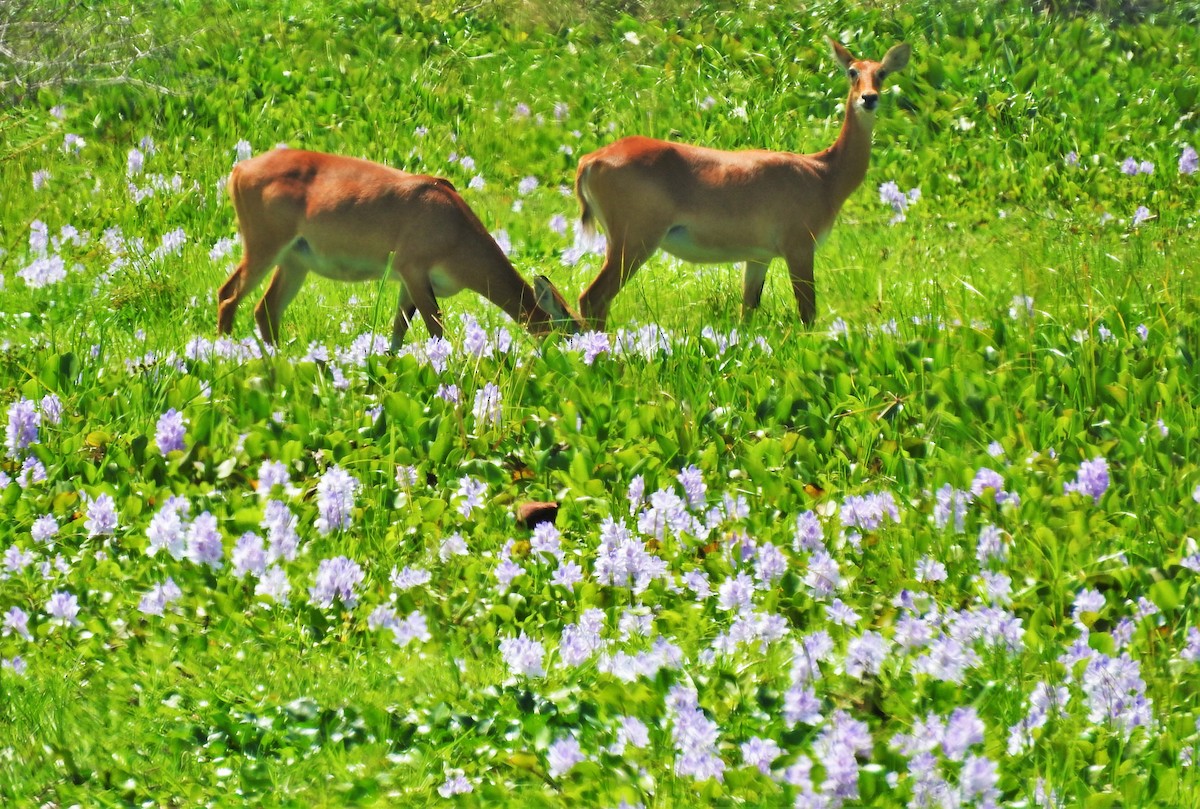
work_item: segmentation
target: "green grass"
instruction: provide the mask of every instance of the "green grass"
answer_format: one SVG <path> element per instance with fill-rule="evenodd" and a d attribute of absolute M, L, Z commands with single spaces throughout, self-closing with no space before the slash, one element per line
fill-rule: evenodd
<path fill-rule="evenodd" d="M 816 4 L 803 9 L 655 3 L 453 5 L 296 2 L 272 8 L 229 1 L 156 5 L 138 16 L 157 48 L 129 74 L 146 82 L 40 88 L 0 111 L 0 406 L 57 395 L 64 418 L 0 461 L 6 479 L 37 457 L 48 480 L 0 489 L 0 612 L 24 610 L 32 637 L 0 635 L 0 798 L 5 805 L 572 806 L 789 805 L 801 791 L 778 777 L 799 756 L 812 756 L 818 786 L 826 774 L 817 739 L 840 709 L 869 729 L 853 806 L 908 806 L 916 778 L 892 740 L 929 716 L 971 705 L 986 729 L 971 753 L 996 762 L 999 806 L 1035 805 L 1034 784 L 1041 778 L 1072 807 L 1196 806 L 1200 780 L 1179 756 L 1200 746 L 1200 693 L 1188 635 L 1200 623 L 1197 285 L 1200 179 L 1176 170 L 1184 145 L 1198 146 L 1195 3 L 1118 17 L 1043 15 L 1016 3 Z M 665 329 L 670 350 L 602 353 L 592 365 L 562 336 L 537 343 L 486 301 L 464 294 L 444 303 L 456 355 L 442 372 L 422 358 L 426 327 L 415 323 L 401 356 L 351 357 L 350 343 L 365 331 L 387 332 L 398 287 L 310 280 L 286 314 L 278 355 L 234 360 L 191 355 L 190 341 L 215 337 L 215 292 L 241 254 L 208 255 L 237 229 L 223 186 L 243 138 L 259 153 L 279 143 L 360 156 L 451 179 L 492 232 L 507 230 L 522 274 L 546 273 L 573 299 L 600 269 L 598 256 L 567 268 L 550 218 L 578 216 L 568 186 L 580 155 L 632 132 L 723 147 L 818 151 L 837 136 L 846 87 L 821 39 L 829 33 L 866 58 L 907 40 L 914 56 L 882 101 L 869 175 L 816 255 L 818 321 L 802 328 L 783 267 L 773 268 L 759 314 L 740 322 L 741 267 L 687 265 L 656 255 L 617 297 L 609 322 L 613 347 L 649 323 Z M 902 590 L 928 593 L 932 611 L 981 610 L 981 571 L 1008 575 L 1022 649 L 975 642 L 980 658 L 957 682 L 918 671 L 919 652 L 891 651 L 879 672 L 858 679 L 843 671 L 847 644 L 866 630 L 897 638 Z M 603 519 L 638 521 L 626 498 L 634 481 L 683 496 L 677 473 L 695 464 L 708 488 L 698 519 L 728 496 L 745 498 L 749 514 L 640 541 L 670 574 L 638 593 L 597 579 Z M 296 491 L 274 491 L 296 517 L 300 555 L 281 563 L 292 586 L 289 604 L 276 604 L 230 570 L 238 537 L 261 528 L 260 465 L 283 461 Z M 609 652 L 645 652 L 652 639 L 620 636 L 625 610 L 654 615 L 652 634 L 679 647 L 681 664 L 625 681 L 597 662 L 562 667 L 562 632 L 590 607 L 604 611 Z M 1084 627 L 1096 654 L 1135 660 L 1155 724 L 1131 732 L 1089 716 L 1083 665 L 1058 662 Z M 783 620 L 784 638 L 707 659 L 718 639 L 736 626 L 717 589 L 754 565 L 740 550 L 743 535 L 781 549 L 789 571 L 754 595 L 754 610 Z M 215 516 L 225 552 L 222 569 L 148 552 L 151 521 L 172 494 Z M 679 774 L 667 694 L 689 684 L 718 730 L 723 781 Z M 796 517 L 814 510 L 846 585 L 835 595 L 862 617 L 856 627 L 837 625 L 806 579 L 814 554 L 792 546 Z M 825 629 L 835 645 L 814 686 L 824 721 L 815 727 L 784 720 L 795 640 Z M 563 550 L 586 578 L 565 588 L 512 515 L 520 501 L 558 500 Z M 22 281 L 34 221 L 89 234 L 60 248 L 67 279 L 38 290 Z M 365 570 L 356 606 L 317 607 L 308 594 L 321 559 L 351 557 Z M 1019 505 L 972 497 L 961 532 L 940 524 L 939 490 L 967 490 L 982 467 L 998 471 Z M 336 464 L 360 481 L 349 528 L 320 535 L 318 482 Z M 1071 700 L 1019 753 L 1007 745 L 1036 683 L 1068 687 Z M 892 493 L 900 519 L 863 532 L 860 549 L 841 533 L 851 496 Z M 545 677 L 512 676 L 499 642 L 521 632 L 545 644 Z M 426 618 L 430 639 L 400 647 L 368 618 L 381 605 Z M 514 350 L 480 358 L 463 354 L 464 315 L 512 334 Z M 1112 482 L 1099 500 L 1063 491 L 1085 460 L 1107 458 Z M 121 518 L 114 536 L 87 536 L 87 498 L 112 495 Z M 770 777 L 742 764 L 741 743 L 769 737 L 784 749 Z M 187 418 L 186 449 L 162 454 L 155 424 L 171 408 Z M 897 225 L 876 191 L 887 180 L 923 193 Z M 573 734 L 589 760 L 552 776 L 549 745 Z M 138 602 L 169 576 L 183 593 L 160 617 L 142 614 Z M 620 716 L 646 723 L 649 746 L 610 753 Z M 45 604 L 61 590 L 78 596 L 80 626 L 54 626 Z M 491 382 L 501 392 L 502 421 L 490 425 L 472 413 L 476 394 Z M 976 539 L 991 524 L 1007 538 L 1008 557 L 980 565 Z M 487 484 L 485 505 L 463 517 L 457 492 L 464 475 Z M 405 591 L 388 581 L 391 569 L 428 568 L 431 582 Z M 504 591 L 495 576 L 505 552 L 527 572 Z M 461 769 L 475 791 L 446 800 L 436 790 Z M 914 573 L 925 556 L 945 564 L 946 580 L 922 583 Z M 143 174 L 127 176 L 128 151 L 151 136 Z M 60 527 L 50 544 L 33 541 L 33 522 L 50 514 Z M 698 601 L 680 577 L 707 574 L 714 595 Z M 438 548 L 458 531 L 471 552 L 442 561 Z M 115 226 L 128 247 L 117 265 L 101 234 Z M 1072 612 L 1083 590 L 1104 596 L 1099 612 Z M 251 338 L 253 296 L 240 311 L 234 336 Z M 151 254 L 177 228 L 187 236 L 178 253 Z M 1159 608 L 1121 638 L 1143 597 Z M 156 174 L 166 186 L 136 203 L 127 185 L 150 186 Z M 1124 175 L 1127 157 L 1156 164 L 1153 174 Z M 940 757 L 941 773 L 956 785 L 963 765 Z M 67 132 L 87 141 L 77 156 L 61 148 Z M 396 482 L 400 465 L 416 467 L 416 486 Z M 316 342 L 330 359 L 303 359 Z M 457 384 L 458 405 L 437 395 Z M 1154 218 L 1130 224 L 1139 205 Z"/>

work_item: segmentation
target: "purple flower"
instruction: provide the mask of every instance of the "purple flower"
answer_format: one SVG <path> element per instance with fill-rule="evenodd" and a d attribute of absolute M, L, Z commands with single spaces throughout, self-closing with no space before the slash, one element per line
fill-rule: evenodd
<path fill-rule="evenodd" d="M 118 524 L 118 519 L 113 498 L 106 493 L 102 493 L 94 501 L 84 495 L 87 516 L 85 523 L 89 538 L 114 534 Z"/>
<path fill-rule="evenodd" d="M 683 488 L 690 507 L 694 509 L 701 509 L 705 506 L 707 488 L 701 471 L 693 464 L 681 470 L 677 475 L 677 479 Z"/>
<path fill-rule="evenodd" d="M 542 677 L 546 674 L 543 667 L 544 653 L 544 647 L 540 642 L 530 639 L 523 630 L 518 637 L 509 637 L 501 640 L 499 646 L 502 657 L 510 672 L 513 676 L 534 677 Z"/>
<path fill-rule="evenodd" d="M 787 572 L 788 563 L 782 552 L 774 545 L 768 542 L 761 545 L 755 553 L 755 576 L 766 588 L 770 587 Z"/>
<path fill-rule="evenodd" d="M 259 467 L 258 475 L 259 479 L 257 491 L 261 499 L 269 496 L 276 485 L 286 488 L 290 485 L 290 475 L 286 465 L 281 461 L 264 460 Z"/>
<path fill-rule="evenodd" d="M 32 184 L 34 191 L 38 191 L 43 188 L 52 176 L 48 169 L 40 169 L 42 170 L 37 170 L 32 173 Z"/>
<path fill-rule="evenodd" d="M 1079 162 L 1079 156 L 1076 151 L 1072 150 L 1065 154 L 1064 161 L 1068 167 L 1076 167 Z"/>
<path fill-rule="evenodd" d="M 21 451 L 38 442 L 38 435 L 41 419 L 41 415 L 34 402 L 23 397 L 11 403 L 7 411 L 8 419 L 5 440 L 5 445 L 8 449 L 8 455 L 13 458 L 18 458 Z"/>
<path fill-rule="evenodd" d="M 1187 635 L 1187 645 L 1180 651 L 1180 656 L 1183 660 L 1194 663 L 1200 663 L 1200 630 L 1196 627 L 1189 627 Z"/>
<path fill-rule="evenodd" d="M 320 534 L 324 536 L 336 530 L 348 528 L 352 520 L 355 494 L 360 486 L 359 481 L 335 464 L 323 474 L 317 486 L 318 506 L 319 516 L 314 524 Z"/>
<path fill-rule="evenodd" d="M 447 773 L 446 781 L 438 787 L 438 792 L 441 797 L 445 798 L 449 798 L 459 794 L 467 794 L 473 792 L 473 786 L 461 771 Z"/>
<path fill-rule="evenodd" d="M 629 716 L 620 716 L 618 720 L 618 726 L 616 730 L 616 741 L 607 750 L 610 754 L 619 756 L 623 755 L 627 745 L 639 749 L 643 749 L 649 745 L 649 730 L 643 722 L 635 717 Z"/>
<path fill-rule="evenodd" d="M 819 550 L 824 550 L 824 535 L 822 526 L 816 514 L 811 509 L 799 514 L 796 520 L 793 537 L 793 549 L 798 552 L 802 550 L 814 551 Z"/>
<path fill-rule="evenodd" d="M 456 532 L 444 539 L 439 548 L 439 559 L 444 563 L 454 556 L 467 555 L 469 551 L 465 540 L 460 533 Z"/>
<path fill-rule="evenodd" d="M 964 522 L 968 504 L 970 500 L 968 493 L 946 484 L 936 492 L 933 514 L 934 525 L 938 528 L 943 530 L 953 520 L 953 529 L 955 533 L 961 533 L 964 529 Z"/>
<path fill-rule="evenodd" d="M 1198 158 L 1197 150 L 1189 145 L 1185 145 L 1178 163 L 1178 170 L 1180 174 L 1186 175 L 1195 174 L 1200 167 L 1200 158 Z"/>
<path fill-rule="evenodd" d="M 407 566 L 402 570 L 392 569 L 389 581 L 397 590 L 404 591 L 427 584 L 431 579 L 431 573 L 427 570 L 417 567 Z"/>
<path fill-rule="evenodd" d="M 851 639 L 848 643 L 843 668 L 847 675 L 856 679 L 861 679 L 865 674 L 878 675 L 888 655 L 890 643 L 879 633 L 872 631 L 865 631 L 862 636 Z"/>
<path fill-rule="evenodd" d="M 214 569 L 222 568 L 224 551 L 221 535 L 218 530 L 216 517 L 206 511 L 196 517 L 186 531 L 186 557 L 196 564 L 205 564 Z"/>
<path fill-rule="evenodd" d="M 76 619 L 80 609 L 77 597 L 67 591 L 56 591 L 46 603 L 46 612 L 53 622 L 65 625 L 77 626 L 81 623 Z"/>
<path fill-rule="evenodd" d="M 1139 169 L 1139 163 L 1135 158 L 1129 157 L 1122 162 L 1120 169 L 1122 173 L 1128 176 L 1133 176 L 1137 174 Z"/>
<path fill-rule="evenodd" d="M 160 509 L 151 520 L 147 530 L 148 545 L 147 550 L 148 556 L 155 556 L 159 550 L 166 550 L 174 559 L 183 559 L 186 553 L 186 542 L 187 526 L 185 519 L 190 509 L 190 504 L 186 498 L 172 496 L 166 500 Z"/>
<path fill-rule="evenodd" d="M 603 649 L 606 644 L 600 634 L 604 627 L 604 614 L 600 609 L 592 608 L 584 611 L 577 624 L 566 625 L 561 636 L 558 651 L 562 665 L 572 667 L 581 665 L 592 657 L 594 653 Z"/>
<path fill-rule="evenodd" d="M 272 565 L 263 572 L 255 589 L 255 596 L 268 597 L 281 604 L 287 604 L 289 600 L 288 596 L 291 590 L 291 584 L 284 570 L 279 565 Z"/>
<path fill-rule="evenodd" d="M 468 476 L 464 476 L 459 479 L 459 486 L 454 496 L 463 499 L 458 507 L 458 511 L 461 516 L 468 518 L 474 509 L 482 507 L 487 490 L 486 483 L 473 479 Z"/>
<path fill-rule="evenodd" d="M 900 521 L 899 512 L 893 495 L 887 491 L 860 496 L 851 495 L 847 497 L 841 507 L 840 516 L 843 526 L 847 528 L 855 528 L 865 531 L 874 531 L 882 527 L 886 517 L 897 523 Z"/>
<path fill-rule="evenodd" d="M 266 562 L 271 563 L 281 559 L 291 561 L 295 559 L 299 541 L 297 530 L 298 519 L 282 501 L 268 500 L 264 509 L 264 515 L 259 525 L 267 531 L 267 543 Z"/>
<path fill-rule="evenodd" d="M 31 535 L 34 540 L 39 543 L 48 543 L 56 534 L 59 528 L 54 515 L 46 514 L 35 520 L 31 528 Z"/>
<path fill-rule="evenodd" d="M 1155 722 L 1151 709 L 1152 702 L 1145 695 L 1146 686 L 1140 675 L 1140 665 L 1126 653 L 1119 658 L 1113 658 L 1096 652 L 1088 662 L 1081 683 L 1089 713 L 1088 718 L 1091 723 L 1108 722 L 1123 730 L 1127 738 L 1136 727 L 1149 727 Z"/>
<path fill-rule="evenodd" d="M 365 577 L 363 570 L 354 560 L 344 556 L 322 559 L 315 577 L 314 585 L 309 592 L 313 603 L 323 608 L 331 608 L 335 598 L 339 599 L 346 609 L 353 609 L 357 602 L 356 587 L 362 583 Z"/>
<path fill-rule="evenodd" d="M 953 711 L 947 721 L 941 743 L 943 751 L 948 759 L 961 762 L 971 746 L 983 743 L 985 727 L 973 706 L 957 708 Z"/>
<path fill-rule="evenodd" d="M 982 565 L 993 559 L 1001 562 L 1007 560 L 1007 546 L 1005 542 L 1003 532 L 996 526 L 988 524 L 981 528 L 978 540 L 976 555 L 978 561 Z"/>
<path fill-rule="evenodd" d="M 757 768 L 763 775 L 771 775 L 771 764 L 784 753 L 783 749 L 772 739 L 766 739 L 758 737 L 753 737 L 746 742 L 742 743 L 741 748 L 744 766 Z"/>
<path fill-rule="evenodd" d="M 918 582 L 936 582 L 945 581 L 947 577 L 947 570 L 944 564 L 928 556 L 924 556 L 918 562 L 915 572 L 915 577 Z"/>
<path fill-rule="evenodd" d="M 17 606 L 13 606 L 4 614 L 2 623 L 0 623 L 0 637 L 6 637 L 12 634 L 17 635 L 28 641 L 33 639 L 28 627 L 29 615 Z"/>
<path fill-rule="evenodd" d="M 172 407 L 160 417 L 157 423 L 155 441 L 160 453 L 166 455 L 173 451 L 182 451 L 186 450 L 185 435 L 185 427 L 186 421 L 181 413 Z"/>
<path fill-rule="evenodd" d="M 548 773 L 550 777 L 557 778 L 567 773 L 577 764 L 587 759 L 582 752 L 579 742 L 574 736 L 569 735 L 555 741 L 550 745 L 547 753 Z"/>
<path fill-rule="evenodd" d="M 851 608 L 843 603 L 840 599 L 836 598 L 825 608 L 827 619 L 832 623 L 837 625 L 856 626 L 860 619 L 860 615 Z"/>
<path fill-rule="evenodd" d="M 583 568 L 572 560 L 563 560 L 555 571 L 551 580 L 551 584 L 571 588 L 575 585 L 583 581 Z"/>
<path fill-rule="evenodd" d="M 728 578 L 718 587 L 718 605 L 721 610 L 735 610 L 742 612 L 750 611 L 752 607 L 752 599 L 756 588 L 752 578 L 744 572 L 740 572 L 736 577 Z"/>
<path fill-rule="evenodd" d="M 810 589 L 814 598 L 824 598 L 832 595 L 835 590 L 841 587 L 843 582 L 837 562 L 829 554 L 822 550 L 814 552 L 809 560 L 808 569 L 803 580 L 805 585 Z"/>
<path fill-rule="evenodd" d="M 252 146 L 247 140 L 241 139 L 235 145 L 235 162 L 241 162 L 249 159 L 253 154 Z"/>
<path fill-rule="evenodd" d="M 601 525 L 600 541 L 593 573 L 602 584 L 631 588 L 635 594 L 643 592 L 651 582 L 666 575 L 667 566 L 665 561 L 646 550 L 645 543 L 632 535 L 624 524 L 615 522 L 611 517 L 606 517 Z"/>
<path fill-rule="evenodd" d="M 1131 226 L 1136 227 L 1153 217 L 1149 209 L 1145 206 L 1138 206 L 1130 220 Z"/>
<path fill-rule="evenodd" d="M 718 726 L 699 709 L 696 691 L 685 684 L 672 687 L 666 699 L 666 710 L 672 726 L 672 737 L 677 753 L 675 770 L 678 775 L 691 777 L 698 781 L 712 779 L 722 782 L 725 765 L 718 752 Z"/>
<path fill-rule="evenodd" d="M 237 541 L 233 550 L 231 562 L 233 575 L 239 578 L 243 578 L 248 574 L 260 577 L 266 569 L 267 561 L 262 537 L 253 532 L 245 532 Z"/>
<path fill-rule="evenodd" d="M 151 616 L 160 616 L 164 614 L 166 607 L 173 603 L 182 597 L 182 591 L 169 576 L 165 582 L 154 587 L 142 597 L 138 609 L 141 613 Z"/>
<path fill-rule="evenodd" d="M 593 365 L 597 357 L 602 353 L 611 353 L 612 349 L 608 333 L 590 330 L 570 337 L 565 344 L 566 350 L 582 353 L 585 365 L 589 366 Z"/>
<path fill-rule="evenodd" d="M 531 176 L 527 176 L 520 181 L 518 185 L 518 192 L 522 197 L 532 192 L 538 187 L 539 183 L 536 177 Z"/>
<path fill-rule="evenodd" d="M 1095 459 L 1081 463 L 1075 481 L 1064 483 L 1064 493 L 1078 492 L 1092 497 L 1095 503 L 1099 503 L 1101 497 L 1109 486 L 1109 474 L 1107 461 L 1103 456 Z"/>

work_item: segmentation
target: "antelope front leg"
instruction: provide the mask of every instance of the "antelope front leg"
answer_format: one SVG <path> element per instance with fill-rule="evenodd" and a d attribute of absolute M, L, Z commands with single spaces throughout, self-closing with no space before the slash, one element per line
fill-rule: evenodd
<path fill-rule="evenodd" d="M 390 348 L 391 353 L 396 353 L 400 348 L 417 308 L 414 300 L 409 292 L 407 283 L 402 282 L 400 296 L 393 328 L 393 333 Z"/>
<path fill-rule="evenodd" d="M 769 265 L 769 262 L 753 261 L 747 261 L 745 270 L 742 314 L 743 320 L 749 320 L 754 311 L 759 307 Z"/>
<path fill-rule="evenodd" d="M 801 320 L 806 325 L 811 324 L 815 318 L 816 307 L 814 275 L 814 261 L 815 245 L 807 245 L 787 255 L 787 261 L 794 294 L 796 299 Z"/>
<path fill-rule="evenodd" d="M 398 311 L 398 319 L 405 309 L 411 312 L 410 306 L 414 306 L 421 314 L 431 337 L 443 338 L 444 330 L 440 308 L 429 281 L 428 270 L 399 272 L 403 282 L 404 290 L 401 294 L 401 311 Z M 396 339 L 397 324 L 393 334 L 393 348 L 399 348 Z M 402 339 L 407 329 L 400 330 L 399 337 Z"/>

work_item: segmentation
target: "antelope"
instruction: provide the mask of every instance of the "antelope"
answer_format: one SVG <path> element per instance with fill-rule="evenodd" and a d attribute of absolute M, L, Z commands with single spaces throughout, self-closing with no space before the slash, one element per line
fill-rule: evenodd
<path fill-rule="evenodd" d="M 814 254 L 818 242 L 830 230 L 843 203 L 863 182 L 869 161 L 874 116 L 884 78 L 906 66 L 911 50 L 906 43 L 892 47 L 881 62 L 859 60 L 832 38 L 828 42 L 851 83 L 844 121 L 835 144 L 813 155 L 760 150 L 726 151 L 635 136 L 623 138 L 581 158 L 575 184 L 584 229 L 594 231 L 597 221 L 607 233 L 606 255 L 601 271 L 579 298 L 580 315 L 602 331 L 613 299 L 633 274 L 660 248 L 688 262 L 746 262 L 743 295 L 743 317 L 747 319 L 759 305 L 770 260 L 785 258 L 802 322 L 809 325 L 815 317 Z"/>
<path fill-rule="evenodd" d="M 535 290 L 519 274 L 476 215 L 446 179 L 407 173 L 366 160 L 300 150 L 277 149 L 235 165 L 228 184 L 243 243 L 243 258 L 219 290 L 218 332 L 231 333 L 238 303 L 258 285 L 271 266 L 278 266 L 254 312 L 263 341 L 276 344 L 282 315 L 310 272 L 336 280 L 357 281 L 378 280 L 388 268 L 402 285 L 391 341 L 392 352 L 399 349 L 415 312 L 419 310 L 431 336 L 440 337 L 445 333 L 438 300 L 466 288 L 476 291 L 535 333 L 542 334 L 561 322 L 574 332 L 582 326 L 548 278 L 537 277 Z"/>

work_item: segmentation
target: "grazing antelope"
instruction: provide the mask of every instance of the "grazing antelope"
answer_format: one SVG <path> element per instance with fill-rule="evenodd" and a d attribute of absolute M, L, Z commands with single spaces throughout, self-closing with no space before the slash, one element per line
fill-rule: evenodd
<path fill-rule="evenodd" d="M 835 144 L 820 153 L 806 154 L 752 150 L 731 152 L 640 137 L 626 137 L 581 158 L 575 183 L 585 229 L 598 221 L 607 233 L 607 253 L 600 274 L 578 299 L 582 317 L 603 330 L 612 300 L 636 270 L 660 248 L 688 262 L 746 262 L 742 316 L 749 316 L 759 304 L 770 260 L 781 255 L 786 260 L 802 322 L 811 324 L 816 312 L 813 263 L 816 244 L 831 228 L 843 203 L 864 179 L 869 161 L 874 116 L 884 78 L 907 65 L 911 49 L 906 43 L 892 47 L 881 62 L 856 60 L 844 46 L 830 39 L 833 53 L 851 81 L 845 119 Z"/>
<path fill-rule="evenodd" d="M 365 160 L 292 149 L 278 149 L 235 165 L 228 183 L 243 242 L 243 259 L 219 290 L 218 332 L 230 334 L 239 302 L 258 285 L 271 266 L 278 266 L 254 314 L 262 338 L 272 345 L 278 340 L 281 317 L 310 272 L 335 280 L 362 281 L 379 279 L 388 266 L 402 284 L 391 344 L 393 352 L 399 348 L 415 311 L 419 309 L 431 336 L 443 336 L 442 314 L 436 298 L 450 296 L 465 288 L 478 292 L 535 333 L 544 333 L 561 321 L 573 332 L 581 325 L 548 279 L 538 276 L 535 290 L 519 275 L 490 234 L 448 180 L 411 174 Z"/>

